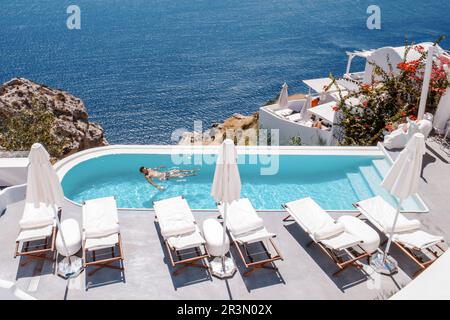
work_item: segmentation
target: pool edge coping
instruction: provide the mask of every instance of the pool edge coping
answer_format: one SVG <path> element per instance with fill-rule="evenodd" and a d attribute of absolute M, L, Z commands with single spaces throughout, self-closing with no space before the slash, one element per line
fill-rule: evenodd
<path fill-rule="evenodd" d="M 80 162 L 105 155 L 134 153 L 141 154 L 183 154 L 211 154 L 217 152 L 219 145 L 210 146 L 196 145 L 111 145 L 99 147 L 91 148 L 77 152 L 67 157 L 56 162 L 54 166 L 59 178 L 62 179 L 69 170 Z M 363 147 L 320 146 L 237 146 L 238 154 L 255 154 L 278 155 L 325 155 L 348 156 L 354 155 L 361 156 L 381 156 L 386 154 L 377 146 Z M 70 163 L 70 167 L 65 167 Z M 202 151 L 208 151 L 207 153 Z"/>

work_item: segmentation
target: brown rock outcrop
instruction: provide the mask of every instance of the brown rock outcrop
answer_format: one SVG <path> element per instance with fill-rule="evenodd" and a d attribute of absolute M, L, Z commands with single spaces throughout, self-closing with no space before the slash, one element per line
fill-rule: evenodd
<path fill-rule="evenodd" d="M 226 137 L 234 139 L 236 143 L 247 145 L 256 145 L 258 125 L 258 118 L 259 114 L 257 112 L 248 116 L 238 114 L 234 114 L 222 123 L 214 123 L 209 129 L 204 132 L 184 132 L 178 144 L 185 145 L 193 144 L 214 145 L 221 144 Z"/>
<path fill-rule="evenodd" d="M 55 118 L 53 123 L 52 134 L 61 139 L 65 139 L 63 157 L 78 151 L 92 147 L 103 146 L 108 144 L 104 136 L 104 132 L 101 126 L 88 120 L 88 114 L 84 103 L 78 98 L 64 91 L 47 87 L 24 78 L 15 78 L 3 84 L 0 88 L 0 118 L 13 116 L 17 112 L 25 108 L 31 108 L 33 100 L 38 102 L 40 106 L 42 106 L 53 114 Z"/>

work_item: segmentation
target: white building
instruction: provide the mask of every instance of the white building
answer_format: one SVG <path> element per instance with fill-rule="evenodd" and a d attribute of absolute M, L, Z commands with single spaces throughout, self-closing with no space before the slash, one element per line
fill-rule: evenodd
<path fill-rule="evenodd" d="M 397 65 L 402 62 L 406 52 L 406 47 L 385 47 L 371 50 L 347 52 L 348 60 L 346 71 L 336 84 L 330 85 L 332 81 L 330 78 L 321 78 L 305 80 L 303 82 L 309 89 L 308 95 L 314 100 L 319 101 L 317 105 L 312 104 L 306 99 L 292 100 L 285 103 L 277 103 L 261 107 L 259 114 L 259 126 L 263 129 L 279 129 L 279 145 L 288 145 L 292 143 L 294 138 L 300 138 L 302 145 L 335 145 L 340 137 L 339 120 L 334 108 L 340 100 L 340 95 L 345 96 L 350 92 L 358 90 L 360 83 L 371 83 L 375 64 L 382 68 L 385 72 L 399 72 Z M 364 71 L 351 72 L 351 66 L 354 58 L 362 58 L 366 61 Z M 407 54 L 407 61 L 420 58 L 420 53 L 415 50 L 409 50 Z M 346 103 L 353 104 L 359 104 L 358 98 L 347 99 Z M 321 120 L 321 128 L 313 127 L 314 121 L 310 119 Z M 418 44 L 427 50 L 433 43 L 428 42 Z M 443 54 L 444 50 L 437 45 L 437 55 Z M 285 97 L 282 101 L 288 101 Z"/>

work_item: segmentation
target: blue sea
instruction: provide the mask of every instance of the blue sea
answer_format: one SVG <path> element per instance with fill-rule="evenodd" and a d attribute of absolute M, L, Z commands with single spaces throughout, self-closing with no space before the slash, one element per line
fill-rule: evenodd
<path fill-rule="evenodd" d="M 193 120 L 203 120 L 204 128 L 237 112 L 246 114 L 254 112 L 266 101 L 276 96 L 283 82 L 288 82 L 291 93 L 306 91 L 301 79 L 327 76 L 329 72 L 340 75 L 346 70 L 346 50 L 403 45 L 406 36 L 415 42 L 436 40 L 441 33 L 450 36 L 450 1 L 388 0 L 367 1 L 347 0 L 334 1 L 318 0 L 222 0 L 218 1 L 206 0 L 29 0 L 11 1 L 1 0 L 0 39 L 0 82 L 19 76 L 65 90 L 81 98 L 86 104 L 91 120 L 102 124 L 110 143 L 159 144 L 171 143 L 171 133 L 177 129 L 193 130 Z M 366 27 L 367 9 L 372 3 L 381 7 L 381 30 L 370 30 Z M 66 26 L 67 6 L 77 4 L 81 10 L 81 30 L 69 30 Z M 446 39 L 441 45 L 448 50 L 450 41 Z"/>

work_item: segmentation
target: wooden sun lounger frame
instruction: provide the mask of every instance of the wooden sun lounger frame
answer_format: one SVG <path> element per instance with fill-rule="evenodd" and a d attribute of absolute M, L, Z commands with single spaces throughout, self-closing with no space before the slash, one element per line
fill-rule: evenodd
<path fill-rule="evenodd" d="M 18 256 L 23 256 L 28 259 L 20 264 L 21 267 L 25 266 L 34 259 L 35 260 L 45 260 L 53 262 L 55 259 L 55 250 L 56 236 L 57 230 L 55 224 L 52 228 L 51 234 L 45 238 L 38 239 L 30 241 L 23 241 L 22 250 L 19 250 L 21 240 L 16 242 L 14 257 L 15 258 Z M 38 249 L 29 251 L 30 247 L 30 242 L 34 241 L 38 241 L 40 240 L 44 240 L 43 248 Z M 58 208 L 57 216 L 61 214 L 61 208 Z M 53 253 L 51 257 L 48 257 L 46 253 L 51 252 Z M 36 247 L 42 246 L 41 244 Z"/>
<path fill-rule="evenodd" d="M 204 263 L 204 259 L 210 258 L 210 255 L 205 244 L 201 244 L 195 247 L 178 250 L 170 246 L 167 239 L 164 239 L 164 243 L 172 266 L 175 269 L 172 274 L 176 276 L 185 271 L 190 267 L 198 268 L 209 269 L 209 266 Z M 184 259 L 182 258 L 183 254 L 181 251 L 187 250 L 192 249 L 195 251 L 196 256 Z M 185 199 L 182 195 L 181 199 Z M 196 224 L 195 220 L 194 222 L 195 226 Z"/>
<path fill-rule="evenodd" d="M 306 244 L 309 246 L 315 242 L 322 250 L 325 254 L 331 258 L 333 262 L 337 265 L 338 269 L 337 271 L 333 273 L 333 276 L 337 276 L 345 270 L 350 267 L 354 267 L 358 269 L 362 269 L 362 265 L 357 262 L 365 257 L 368 263 L 370 263 L 371 254 L 369 253 L 363 248 L 358 244 L 353 245 L 353 247 L 356 247 L 362 252 L 360 253 L 355 250 L 351 250 L 351 248 L 344 248 L 339 251 L 333 250 L 329 248 L 319 241 L 318 242 L 312 239 Z M 346 254 L 350 259 L 344 260 L 336 253 L 338 252 L 342 252 Z M 288 210 L 288 215 L 283 219 L 284 222 L 289 221 L 295 221 L 291 216 Z M 283 203 L 282 207 L 286 210 L 288 209 Z M 311 235 L 302 228 L 301 229 L 311 237 Z"/>
<path fill-rule="evenodd" d="M 193 248 L 185 249 L 187 250 L 192 249 L 196 252 L 196 256 L 184 259 L 182 257 L 183 255 L 182 250 L 178 250 L 170 246 L 167 240 L 164 240 L 164 243 L 167 250 L 168 254 L 172 267 L 177 269 L 173 271 L 173 275 L 176 276 L 185 271 L 190 267 L 194 267 L 198 268 L 209 269 L 208 265 L 204 264 L 204 259 L 209 258 L 210 256 L 205 244 L 202 244 Z M 205 253 L 202 253 L 202 249 L 203 249 Z"/>
<path fill-rule="evenodd" d="M 55 259 L 55 252 L 56 230 L 56 226 L 52 226 L 52 234 L 46 237 L 41 239 L 44 240 L 43 248 L 38 249 L 30 251 L 30 242 L 35 241 L 42 240 L 38 239 L 30 241 L 24 241 L 23 243 L 22 250 L 19 250 L 20 244 L 21 241 L 16 241 L 16 245 L 15 249 L 14 258 L 18 256 L 23 256 L 28 259 L 20 264 L 21 268 L 26 265 L 33 260 L 47 260 L 53 262 Z M 49 258 L 46 253 L 51 252 L 54 254 Z M 40 247 L 40 245 L 36 247 Z"/>
<path fill-rule="evenodd" d="M 123 262 L 124 258 L 122 247 L 122 243 L 121 236 L 120 232 L 116 235 L 118 235 L 118 242 L 114 246 L 91 250 L 86 249 L 85 245 L 86 243 L 86 239 L 83 240 L 83 266 L 86 271 L 88 266 L 97 266 L 86 275 L 91 276 L 103 268 L 107 268 L 119 270 L 124 270 Z M 102 250 L 107 250 L 110 249 L 111 253 L 111 257 L 106 258 L 97 260 L 97 256 L 98 256 L 96 252 Z M 119 266 L 111 265 L 113 263 L 117 261 L 119 261 Z M 119 255 L 116 257 L 115 250 L 117 246 Z M 92 256 L 92 260 L 88 261 L 89 252 Z"/>
<path fill-rule="evenodd" d="M 265 251 L 257 254 L 265 254 L 268 258 L 256 261 L 255 262 L 253 258 L 247 247 L 247 243 L 240 243 L 240 241 L 234 238 L 234 237 L 229 230 L 230 235 L 237 250 L 241 259 L 245 266 L 248 270 L 242 274 L 243 276 L 248 277 L 254 272 L 260 269 L 267 269 L 275 271 L 279 271 L 277 267 L 273 265 L 267 265 L 279 260 L 283 261 L 283 258 L 279 250 L 275 244 L 272 237 L 268 239 L 268 240 L 275 252 L 275 256 L 274 257 L 264 243 L 263 239 L 251 243 L 260 243 L 264 250 Z"/>
<path fill-rule="evenodd" d="M 264 250 L 264 254 L 269 258 L 266 259 L 255 261 L 248 250 L 246 243 L 240 243 L 240 241 L 235 238 L 228 228 L 227 229 L 229 234 L 239 254 L 239 255 L 247 270 L 243 275 L 246 277 L 250 276 L 251 274 L 259 269 L 267 269 L 275 271 L 278 271 L 278 268 L 272 265 L 267 265 L 279 260 L 284 260 L 278 248 L 274 243 L 273 238 L 268 238 L 269 242 L 276 253 L 273 257 L 270 251 L 265 245 L 263 239 L 251 243 L 260 243 Z M 221 202 L 217 202 L 216 205 L 219 206 Z M 222 219 L 221 214 L 217 218 Z M 251 262 L 246 262 L 249 260 Z"/>
<path fill-rule="evenodd" d="M 116 244 L 110 248 L 106 247 L 99 249 L 90 250 L 86 249 L 86 239 L 83 239 L 82 246 L 82 253 L 83 267 L 86 271 L 88 266 L 96 266 L 96 268 L 87 273 L 88 276 L 92 276 L 101 269 L 106 268 L 114 269 L 123 271 L 124 267 L 123 262 L 124 258 L 122 246 L 122 241 L 120 232 L 117 232 L 118 240 Z M 111 250 L 111 257 L 97 260 L 97 256 L 96 251 L 107 250 L 109 249 Z M 89 251 L 92 255 L 92 260 L 88 262 L 88 255 Z M 115 250 L 116 246 L 118 249 L 119 256 L 115 256 Z M 117 261 L 119 261 L 119 266 L 110 265 Z M 85 205 L 85 202 L 83 201 L 82 205 Z M 115 195 L 114 197 L 115 201 L 116 199 Z"/>
<path fill-rule="evenodd" d="M 446 242 L 442 239 L 440 243 L 437 243 L 425 248 L 432 256 L 429 261 L 425 261 L 416 253 L 424 251 L 419 248 L 409 248 L 404 245 L 400 241 L 393 240 L 392 242 L 407 256 L 415 263 L 421 268 L 412 275 L 415 277 L 423 271 L 433 263 L 439 257 L 446 251 L 446 250 L 438 244 Z M 352 205 L 360 212 L 356 217 L 364 216 L 367 220 L 371 222 L 377 229 L 388 237 L 390 236 L 382 231 L 383 229 L 378 223 L 363 213 L 364 210 L 356 203 Z M 388 238 L 381 244 L 383 245 L 387 242 Z M 434 246 L 439 250 L 431 250 Z"/>

